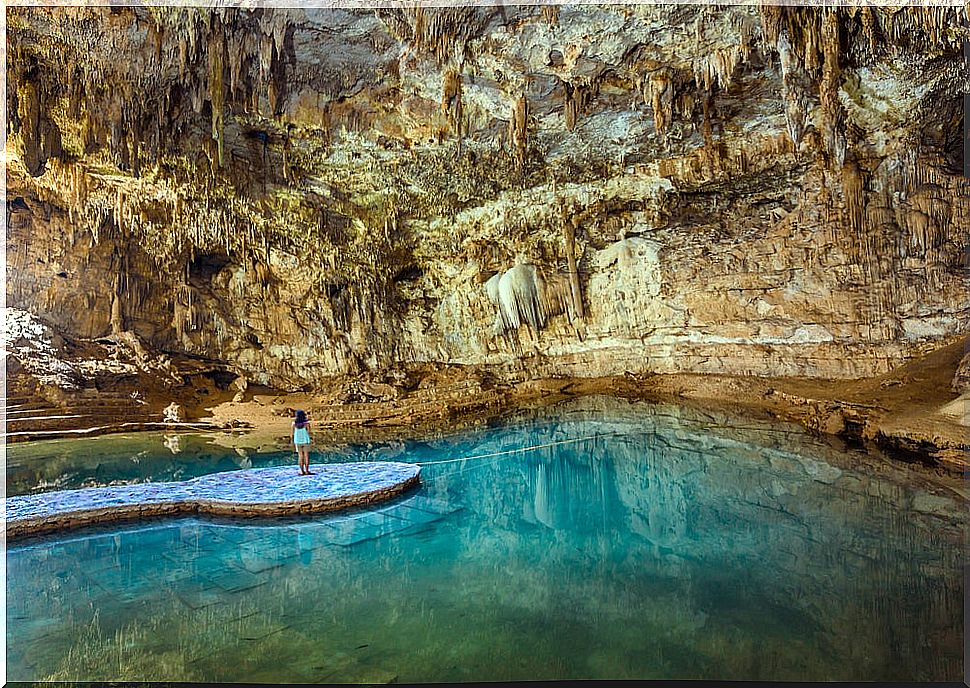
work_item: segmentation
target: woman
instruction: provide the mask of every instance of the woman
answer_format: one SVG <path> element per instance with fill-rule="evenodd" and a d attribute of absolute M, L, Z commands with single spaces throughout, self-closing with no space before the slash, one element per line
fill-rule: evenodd
<path fill-rule="evenodd" d="M 295 419 L 293 423 L 293 442 L 297 451 L 300 470 L 300 475 L 312 475 L 309 469 L 309 448 L 312 441 L 309 432 L 309 426 L 310 422 L 304 410 L 297 410 Z"/>

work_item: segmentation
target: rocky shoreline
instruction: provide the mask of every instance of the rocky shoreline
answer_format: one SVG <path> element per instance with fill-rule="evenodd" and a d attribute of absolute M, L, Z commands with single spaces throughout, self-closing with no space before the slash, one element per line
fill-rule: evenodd
<path fill-rule="evenodd" d="M 255 450 L 287 447 L 293 410 L 301 407 L 310 413 L 319 442 L 332 443 L 392 439 L 478 425 L 519 408 L 553 403 L 573 396 L 606 395 L 627 399 L 673 403 L 704 408 L 730 408 L 740 414 L 800 423 L 812 432 L 835 435 L 848 442 L 874 446 L 895 457 L 958 472 L 967 470 L 970 450 L 966 391 L 962 396 L 952 389 L 967 344 L 962 338 L 882 376 L 863 380 L 823 380 L 705 375 L 632 375 L 590 378 L 571 377 L 528 379 L 522 371 L 509 382 L 483 367 L 425 366 L 378 376 L 335 379 L 326 392 L 283 392 L 196 373 L 186 384 L 169 388 L 144 389 L 136 395 L 143 404 L 130 404 L 123 414 L 101 411 L 98 425 L 91 425 L 89 413 L 64 418 L 55 430 L 24 430 L 22 417 L 17 432 L 8 432 L 7 442 L 142 430 L 222 430 L 218 444 Z M 166 405 L 178 404 L 179 422 L 162 422 Z M 133 423 L 132 408 L 142 415 Z"/>

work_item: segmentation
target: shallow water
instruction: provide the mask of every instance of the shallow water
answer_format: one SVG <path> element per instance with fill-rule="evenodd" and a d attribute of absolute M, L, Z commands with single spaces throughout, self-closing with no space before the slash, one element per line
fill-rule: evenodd
<path fill-rule="evenodd" d="M 215 434 L 144 432 L 128 434 L 114 434 L 95 437 L 47 440 L 7 445 L 7 495 L 14 495 L 124 483 L 161 482 L 185 480 L 205 474 L 242 468 L 273 466 L 293 462 L 293 454 L 289 452 L 254 453 L 242 449 L 238 453 L 212 444 Z"/>
<path fill-rule="evenodd" d="M 376 510 L 294 520 L 237 521 L 185 518 L 97 529 L 12 543 L 8 552 L 7 669 L 10 680 L 153 680 L 279 682 L 401 682 L 609 678 L 958 680 L 962 675 L 966 503 L 949 488 L 960 483 L 828 445 L 790 426 L 603 399 L 587 399 L 517 417 L 497 427 L 431 440 L 360 446 L 314 457 L 318 460 L 447 461 L 547 444 L 538 450 L 424 466 L 422 488 Z M 157 435 L 88 439 L 82 451 L 64 449 L 53 464 L 43 444 L 8 447 L 13 489 L 71 487 L 114 480 L 175 479 L 245 465 L 273 465 L 293 459 L 287 454 L 241 456 L 183 435 L 177 455 Z"/>

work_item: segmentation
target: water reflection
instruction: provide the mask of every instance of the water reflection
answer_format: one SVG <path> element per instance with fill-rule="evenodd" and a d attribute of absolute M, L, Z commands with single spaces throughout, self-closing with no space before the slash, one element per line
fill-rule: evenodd
<path fill-rule="evenodd" d="M 170 436 L 166 435 L 164 438 L 163 446 L 169 450 L 173 454 L 177 454 L 181 452 L 180 441 L 181 438 L 177 435 Z"/>
<path fill-rule="evenodd" d="M 962 582 L 966 505 L 945 479 L 841 448 L 792 428 L 676 409 L 590 399 L 512 419 L 505 425 L 450 437 L 343 448 L 325 460 L 407 460 L 425 462 L 422 490 L 378 509 L 318 518 L 249 522 L 184 519 L 41 539 L 11 548 L 8 561 L 8 670 L 12 679 L 322 682 L 449 681 L 594 678 L 831 679 L 956 680 L 962 669 Z M 192 444 L 176 460 L 162 448 L 143 460 L 147 470 L 175 473 Z M 207 449 L 207 466 L 276 459 Z"/>
<path fill-rule="evenodd" d="M 130 483 L 176 481 L 216 472 L 244 468 L 282 465 L 296 462 L 290 452 L 270 452 L 257 455 L 255 465 L 243 449 L 238 453 L 214 444 L 214 435 L 201 433 L 166 434 L 160 433 L 139 433 L 127 435 L 109 435 L 93 438 L 49 440 L 7 445 L 7 488 L 9 496 L 36 492 L 106 485 L 119 480 Z"/>

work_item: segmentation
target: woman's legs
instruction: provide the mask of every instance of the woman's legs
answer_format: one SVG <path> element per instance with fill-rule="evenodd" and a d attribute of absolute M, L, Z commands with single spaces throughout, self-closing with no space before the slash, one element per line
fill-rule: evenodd
<path fill-rule="evenodd" d="M 311 474 L 310 467 L 310 444 L 303 447 L 304 453 L 304 462 L 306 474 Z"/>

